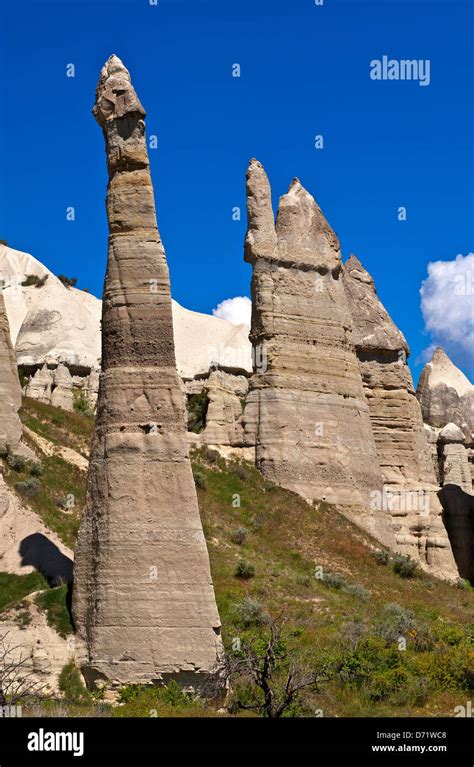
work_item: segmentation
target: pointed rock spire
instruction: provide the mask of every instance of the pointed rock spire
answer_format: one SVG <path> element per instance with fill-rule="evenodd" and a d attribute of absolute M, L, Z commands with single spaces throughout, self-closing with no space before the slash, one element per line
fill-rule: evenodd
<path fill-rule="evenodd" d="M 365 390 L 377 452 L 385 487 L 395 500 L 390 508 L 394 515 L 394 526 L 397 548 L 417 561 L 420 565 L 448 578 L 456 576 L 456 569 L 447 534 L 439 520 L 440 507 L 436 496 L 437 480 L 431 453 L 407 362 L 408 346 L 404 337 L 393 321 L 378 297 L 373 279 L 355 256 L 351 256 L 343 267 L 343 282 L 353 321 L 353 336 Z M 401 509 L 407 510 L 405 514 L 400 514 Z"/>
<path fill-rule="evenodd" d="M 396 326 L 377 295 L 373 278 L 365 269 L 356 255 L 351 255 L 343 267 L 343 283 L 346 291 L 353 322 L 353 338 L 356 348 L 365 351 L 374 350 L 401 351 L 405 356 L 409 356 L 409 348 L 405 337 Z"/>
<path fill-rule="evenodd" d="M 247 172 L 247 203 L 248 227 L 245 240 L 244 257 L 247 262 L 253 263 L 257 257 L 273 258 L 276 252 L 277 244 L 274 215 L 272 207 L 271 190 L 267 175 L 261 163 L 254 158 L 250 162 Z"/>
<path fill-rule="evenodd" d="M 417 388 L 417 396 L 420 403 L 425 422 L 434 427 L 441 428 L 451 421 L 461 428 L 468 442 L 474 441 L 474 386 L 465 375 L 452 361 L 441 347 L 437 347 L 434 352 L 430 361 L 425 366 L 420 375 Z"/>
<path fill-rule="evenodd" d="M 306 497 L 341 504 L 352 518 L 387 546 L 395 545 L 390 516 L 383 508 L 371 509 L 370 492 L 381 489 L 382 484 L 358 362 L 350 338 L 350 317 L 345 293 L 339 276 L 341 265 L 338 240 L 312 197 L 295 178 L 287 194 L 281 197 L 275 233 L 269 183 L 261 164 L 252 160 L 247 176 L 249 227 L 246 244 L 246 259 L 252 263 L 252 320 L 250 337 L 254 348 L 254 371 L 242 420 L 246 441 L 256 447 L 256 464 L 267 478 Z"/>
<path fill-rule="evenodd" d="M 102 326 L 103 350 L 97 409 L 96 430 L 91 453 L 86 505 L 79 532 L 74 567 L 73 613 L 78 635 L 79 660 L 89 685 L 106 678 L 113 684 L 158 682 L 172 677 L 197 687 L 214 669 L 221 650 L 220 626 L 187 445 L 184 396 L 176 368 L 169 275 L 165 253 L 157 227 L 153 189 L 149 172 L 143 111 L 124 65 L 114 56 L 104 65 L 98 87 L 95 115 L 104 132 L 109 172 L 107 211 L 109 223 L 109 248 L 104 290 Z"/>
<path fill-rule="evenodd" d="M 312 195 L 303 187 L 297 177 L 292 182 L 286 195 L 280 196 L 276 225 L 279 255 L 282 260 L 290 260 L 295 263 L 332 271 L 340 267 L 341 261 L 339 240 L 327 221 Z"/>

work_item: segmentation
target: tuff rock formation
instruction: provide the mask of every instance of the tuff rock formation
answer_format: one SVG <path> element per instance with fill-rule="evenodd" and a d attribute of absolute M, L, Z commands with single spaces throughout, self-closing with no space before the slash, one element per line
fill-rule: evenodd
<path fill-rule="evenodd" d="M 439 432 L 438 443 L 438 451 L 440 462 L 441 485 L 455 485 L 459 487 L 464 491 L 468 493 L 472 493 L 472 483 L 467 452 L 464 445 L 464 436 L 462 431 L 455 423 L 449 423 Z"/>
<path fill-rule="evenodd" d="M 431 360 L 426 364 L 421 373 L 417 388 L 417 394 L 421 407 L 424 421 L 434 427 L 442 428 L 448 423 L 454 423 L 462 430 L 465 436 L 469 439 L 474 431 L 474 387 L 463 373 L 454 364 L 441 348 L 437 347 L 434 352 Z"/>
<path fill-rule="evenodd" d="M 22 401 L 21 389 L 16 366 L 15 356 L 10 337 L 10 333 L 3 295 L 0 291 L 0 451 L 16 449 L 21 438 L 22 428 L 18 413 Z"/>
<path fill-rule="evenodd" d="M 53 383 L 51 389 L 51 405 L 70 411 L 73 411 L 73 380 L 68 368 L 61 362 L 55 370 L 53 376 Z"/>
<path fill-rule="evenodd" d="M 51 404 L 51 392 L 54 378 L 52 371 L 49 370 L 45 363 L 41 368 L 38 368 L 34 375 L 29 380 L 25 387 L 25 396 L 32 398 L 44 403 Z"/>
<path fill-rule="evenodd" d="M 441 348 L 437 347 L 430 362 L 426 364 L 421 373 L 417 388 L 417 396 L 421 405 L 424 421 L 432 427 L 438 430 L 443 429 L 448 423 L 453 423 L 461 429 L 464 437 L 463 442 L 469 463 L 472 486 L 469 492 L 473 492 L 474 486 L 474 387 L 461 370 L 459 370 Z"/>
<path fill-rule="evenodd" d="M 76 551 L 73 611 L 80 644 L 81 664 L 89 684 L 102 677 L 117 683 L 146 683 L 164 681 L 173 676 L 196 686 L 212 671 L 221 648 L 220 626 L 187 446 L 183 390 L 176 370 L 169 277 L 165 253 L 157 227 L 145 132 L 145 112 L 133 88 L 128 71 L 115 55 L 102 68 L 93 112 L 104 133 L 109 176 L 107 207 L 110 235 L 102 318 L 103 347 L 95 439 L 92 447 L 85 514 L 81 524 Z"/>
<path fill-rule="evenodd" d="M 382 487 L 380 471 L 358 364 L 351 339 L 352 323 L 341 278 L 341 259 L 339 242 L 315 201 L 296 178 L 286 194 L 280 198 L 276 225 L 274 219 L 269 181 L 261 164 L 252 159 L 247 174 L 248 229 L 245 244 L 245 260 L 252 265 L 252 324 L 250 337 L 254 348 L 255 366 L 242 422 L 248 445 L 256 444 L 256 464 L 266 477 L 308 499 L 322 499 L 342 505 L 346 513 L 386 545 L 394 546 L 390 516 L 386 508 L 370 507 L 371 495 Z"/>
<path fill-rule="evenodd" d="M 419 404 L 416 398 L 411 375 L 407 362 L 409 347 L 403 335 L 393 322 L 377 295 L 373 279 L 353 254 L 344 265 L 343 281 L 354 325 L 354 341 L 369 409 L 378 459 L 380 463 L 388 507 L 392 515 L 397 548 L 424 566 L 430 566 L 449 575 L 455 575 L 455 567 L 447 535 L 440 520 L 441 508 L 436 496 L 437 480 L 434 470 L 432 456 L 425 433 Z"/>

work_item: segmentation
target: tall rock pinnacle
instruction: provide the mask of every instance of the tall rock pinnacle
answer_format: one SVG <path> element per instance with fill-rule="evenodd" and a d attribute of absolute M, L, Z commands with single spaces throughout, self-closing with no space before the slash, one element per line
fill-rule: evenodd
<path fill-rule="evenodd" d="M 407 362 L 409 351 L 406 340 L 394 323 L 377 295 L 373 279 L 353 254 L 343 266 L 343 281 L 353 321 L 353 337 L 369 408 L 371 422 L 385 489 L 390 498 L 389 507 L 393 517 L 394 530 L 398 549 L 411 557 L 422 566 L 448 578 L 456 576 L 456 568 L 447 533 L 441 521 L 441 506 L 436 495 L 437 481 L 423 423 L 420 406 L 416 398 L 411 375 Z"/>
<path fill-rule="evenodd" d="M 346 513 L 386 545 L 395 546 L 390 516 L 386 510 L 370 505 L 371 492 L 381 489 L 382 481 L 358 364 L 351 339 L 351 319 L 341 279 L 341 262 L 339 241 L 313 198 L 296 178 L 280 201 L 276 223 L 273 215 L 269 182 L 261 164 L 252 159 L 247 174 L 248 229 L 245 245 L 245 259 L 253 265 L 251 339 L 255 353 L 254 372 L 242 420 L 248 445 L 256 444 L 256 464 L 266 477 L 308 499 L 323 499 L 341 505 Z"/>
<path fill-rule="evenodd" d="M 115 55 L 107 61 L 99 77 L 94 114 L 104 133 L 109 174 L 107 209 L 110 235 L 102 317 L 103 362 L 99 388 L 96 431 L 91 453 L 86 508 L 79 532 L 74 573 L 73 613 L 78 633 L 80 662 L 89 685 L 103 678 L 118 684 L 162 682 L 171 677 L 196 685 L 212 671 L 221 648 L 220 626 L 187 446 L 184 397 L 176 369 L 169 276 L 165 254 L 157 226 L 146 145 L 144 111 L 131 83 L 128 71 Z"/>
<path fill-rule="evenodd" d="M 0 449 L 3 451 L 7 449 L 15 449 L 18 445 L 22 432 L 22 427 L 18 413 L 21 405 L 22 395 L 17 369 L 15 355 L 11 341 L 9 325 L 3 296 L 0 291 Z"/>

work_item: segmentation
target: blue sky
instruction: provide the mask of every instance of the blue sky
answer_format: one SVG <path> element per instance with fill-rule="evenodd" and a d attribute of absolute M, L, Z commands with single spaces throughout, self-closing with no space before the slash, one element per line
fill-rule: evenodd
<path fill-rule="evenodd" d="M 209 313 L 223 299 L 249 294 L 250 267 L 242 261 L 245 230 L 245 170 L 254 155 L 264 164 L 271 180 L 275 205 L 295 175 L 313 194 L 341 240 L 344 259 L 354 251 L 374 277 L 380 297 L 410 343 L 415 377 L 421 367 L 413 363 L 433 341 L 445 338 L 453 359 L 468 373 L 470 351 L 461 331 L 474 296 L 457 296 L 454 309 L 465 306 L 455 334 L 443 334 L 446 292 L 443 275 L 435 287 L 435 338 L 425 331 L 419 292 L 429 262 L 450 261 L 474 250 L 473 2 L 384 0 L 373 2 L 325 0 L 321 7 L 309 0 L 159 0 L 156 7 L 147 0 L 109 0 L 102 2 L 29 0 L 2 4 L 2 117 L 0 131 L 0 236 L 17 249 L 28 251 L 56 272 L 79 277 L 79 285 L 100 296 L 108 251 L 105 209 L 106 172 L 103 137 L 91 114 L 97 78 L 104 61 L 115 51 L 131 71 L 133 82 L 147 113 L 147 131 L 158 136 L 158 149 L 150 152 L 159 223 L 169 262 L 173 296 L 186 307 Z M 369 75 L 370 61 L 385 55 L 397 59 L 430 59 L 430 82 L 425 88 L 417 82 L 373 81 Z M 324 136 L 324 150 L 313 147 L 316 133 Z M 74 206 L 76 221 L 66 221 L 66 207 Z M 398 207 L 407 206 L 407 221 L 398 221 Z M 241 64 L 241 78 L 231 77 L 234 63 Z M 66 78 L 66 65 L 75 65 L 75 78 Z M 233 221 L 232 208 L 241 207 L 241 221 Z"/>

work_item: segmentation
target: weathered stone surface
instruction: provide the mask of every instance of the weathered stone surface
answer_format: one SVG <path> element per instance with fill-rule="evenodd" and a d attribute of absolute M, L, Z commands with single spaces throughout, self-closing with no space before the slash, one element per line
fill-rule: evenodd
<path fill-rule="evenodd" d="M 201 436 L 201 442 L 210 445 L 234 446 L 238 447 L 243 445 L 244 440 L 243 429 L 239 421 L 243 408 L 243 403 L 248 391 L 248 379 L 243 376 L 236 376 L 228 374 L 223 371 L 212 371 L 203 387 L 207 394 L 208 402 L 206 417 L 206 426 Z"/>
<path fill-rule="evenodd" d="M 390 509 L 398 548 L 426 567 L 433 565 L 447 577 L 455 576 L 456 570 L 448 538 L 440 519 L 441 508 L 436 497 L 437 483 L 432 456 L 425 433 L 419 404 L 416 398 L 411 375 L 407 362 L 409 348 L 405 338 L 393 322 L 377 295 L 373 279 L 355 256 L 351 256 L 343 267 L 343 280 L 354 325 L 353 338 L 360 366 L 374 436 L 385 488 L 391 498 Z"/>
<path fill-rule="evenodd" d="M 472 488 L 472 483 L 467 451 L 464 444 L 464 435 L 460 427 L 453 423 L 449 423 L 439 431 L 438 442 L 438 453 L 440 464 L 441 484 L 446 485 L 456 485 L 466 492 L 471 494 Z"/>
<path fill-rule="evenodd" d="M 425 365 L 420 376 L 417 388 L 417 396 L 421 405 L 424 421 L 432 426 L 441 428 L 451 421 L 462 429 L 465 437 L 469 442 L 474 431 L 474 387 L 463 373 L 453 363 L 441 348 L 437 347 L 430 362 Z"/>
<path fill-rule="evenodd" d="M 15 357 L 10 337 L 9 325 L 2 293 L 0 291 L 0 450 L 13 449 L 17 447 L 21 437 L 22 428 L 18 413 L 21 404 L 22 394 L 16 366 Z"/>
<path fill-rule="evenodd" d="M 51 405 L 70 411 L 73 411 L 73 380 L 68 368 L 64 364 L 60 363 L 53 373 L 53 383 L 51 389 Z"/>
<path fill-rule="evenodd" d="M 44 403 L 51 404 L 51 391 L 53 383 L 53 374 L 51 370 L 50 371 L 45 363 L 41 368 L 38 368 L 34 375 L 29 380 L 25 388 L 25 396 L 30 397 Z"/>
<path fill-rule="evenodd" d="M 245 245 L 245 259 L 253 265 L 251 339 L 255 354 L 255 366 L 242 422 L 247 445 L 256 444 L 256 465 L 268 478 L 308 499 L 322 499 L 342 505 L 346 513 L 385 544 L 395 545 L 389 516 L 386 509 L 370 508 L 371 492 L 381 488 L 381 476 L 358 364 L 351 339 L 351 319 L 341 278 L 341 262 L 339 242 L 315 201 L 295 178 L 287 194 L 281 197 L 275 226 L 268 179 L 261 163 L 252 159 L 247 174 L 248 228 Z"/>
<path fill-rule="evenodd" d="M 115 55 L 105 63 L 98 85 L 94 115 L 104 131 L 109 174 L 107 205 L 110 232 L 108 264 L 103 299 L 103 362 L 99 389 L 96 432 L 91 454 L 86 509 L 81 525 L 76 552 L 73 611 L 82 650 L 81 662 L 90 683 L 103 676 L 117 683 L 149 683 L 175 677 L 196 685 L 213 669 L 221 647 L 220 626 L 187 446 L 183 391 L 176 371 L 169 278 L 164 249 L 157 229 L 154 200 L 147 155 L 144 119 L 145 115 L 122 62 Z"/>

